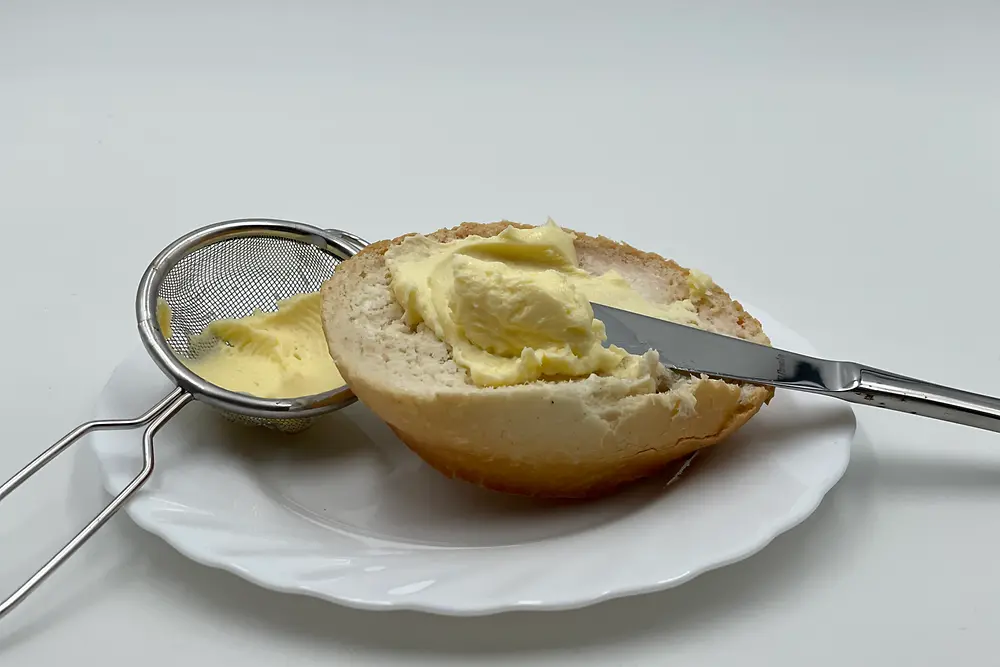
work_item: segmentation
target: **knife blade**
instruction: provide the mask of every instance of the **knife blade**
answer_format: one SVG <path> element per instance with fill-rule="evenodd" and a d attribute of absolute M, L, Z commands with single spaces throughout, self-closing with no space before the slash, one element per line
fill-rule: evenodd
<path fill-rule="evenodd" d="M 593 302 L 595 317 L 604 322 L 608 337 L 607 343 L 617 345 L 632 354 L 643 354 L 652 348 L 659 353 L 661 361 L 666 367 L 692 374 L 700 374 L 744 382 L 823 392 L 853 390 L 860 382 L 861 365 L 816 358 L 619 309 Z"/>
<path fill-rule="evenodd" d="M 927 382 L 852 362 L 822 359 L 623 310 L 600 303 L 591 303 L 595 317 L 604 323 L 607 334 L 606 343 L 617 345 L 632 354 L 644 354 L 652 349 L 657 351 L 664 366 L 686 373 L 826 395 L 850 402 L 893 410 L 1000 432 L 1000 399 Z"/>

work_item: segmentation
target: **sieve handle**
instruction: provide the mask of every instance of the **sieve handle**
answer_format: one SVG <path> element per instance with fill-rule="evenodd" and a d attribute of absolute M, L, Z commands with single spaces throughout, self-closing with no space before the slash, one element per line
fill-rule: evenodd
<path fill-rule="evenodd" d="M 116 513 L 124 504 L 150 477 L 154 467 L 153 438 L 161 427 L 193 398 L 191 394 L 180 388 L 176 389 L 141 416 L 132 419 L 91 421 L 80 425 L 54 444 L 0 487 L 0 502 L 35 473 L 84 436 L 93 431 L 133 429 L 146 426 L 143 436 L 143 468 L 138 474 L 103 510 L 16 591 L 0 603 L 0 619 L 20 603 Z"/>

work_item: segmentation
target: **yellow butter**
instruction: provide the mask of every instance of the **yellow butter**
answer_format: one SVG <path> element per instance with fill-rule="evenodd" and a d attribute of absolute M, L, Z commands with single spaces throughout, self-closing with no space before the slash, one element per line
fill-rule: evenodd
<path fill-rule="evenodd" d="M 341 387 L 346 384 L 329 354 L 322 326 L 320 294 L 308 293 L 279 302 L 276 312 L 259 311 L 245 318 L 219 320 L 211 323 L 204 332 L 191 339 L 194 344 L 213 339 L 215 344 L 206 352 L 193 359 L 181 360 L 190 370 L 212 384 L 236 392 L 246 393 L 261 398 L 294 398 L 322 393 Z"/>
<path fill-rule="evenodd" d="M 599 374 L 635 377 L 637 368 L 649 365 L 615 346 L 603 347 L 606 336 L 604 325 L 594 317 L 591 302 L 598 302 L 655 317 L 695 326 L 699 324 L 697 309 L 689 299 L 666 305 L 649 302 L 615 271 L 595 276 L 580 268 L 572 236 L 550 220 L 546 225 L 525 229 L 509 227 L 493 238 L 471 237 L 442 244 L 423 236 L 411 236 L 385 253 L 394 295 L 403 307 L 409 326 L 424 324 L 450 347 L 454 361 L 468 370 L 474 383 L 481 386 L 513 385 L 545 378 L 573 378 Z"/>
<path fill-rule="evenodd" d="M 710 276 L 696 269 L 690 269 L 687 278 L 687 283 L 692 297 L 697 299 L 705 297 L 715 287 L 714 282 Z"/>
<path fill-rule="evenodd" d="M 158 326 L 165 339 L 171 338 L 173 334 L 172 329 L 172 315 L 170 307 L 164 299 L 158 297 L 157 302 L 156 315 Z"/>

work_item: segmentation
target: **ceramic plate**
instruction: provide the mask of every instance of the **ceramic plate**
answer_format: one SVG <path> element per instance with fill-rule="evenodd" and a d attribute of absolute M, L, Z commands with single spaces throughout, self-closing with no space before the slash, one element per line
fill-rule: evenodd
<path fill-rule="evenodd" d="M 125 510 L 134 521 L 198 563 L 225 569 L 266 588 L 314 596 L 347 606 L 370 609 L 411 609 L 450 615 L 476 615 L 519 609 L 565 609 L 676 586 L 704 572 L 750 556 L 807 517 L 846 470 L 855 423 L 853 413 L 845 403 L 816 396 L 779 392 L 774 401 L 728 442 L 697 456 L 682 474 L 649 480 L 613 497 L 595 502 L 541 502 L 493 493 L 447 479 L 426 466 L 360 403 L 328 417 L 295 437 L 234 424 L 203 405 L 191 403 L 155 437 L 156 467 L 152 478 Z M 118 366 L 99 398 L 98 417 L 138 415 L 173 388 L 140 348 Z M 142 460 L 136 432 L 106 432 L 91 436 L 107 491 L 117 493 L 132 479 Z M 807 341 L 753 307 L 748 309 L 759 316 L 775 345 L 816 355 Z"/>

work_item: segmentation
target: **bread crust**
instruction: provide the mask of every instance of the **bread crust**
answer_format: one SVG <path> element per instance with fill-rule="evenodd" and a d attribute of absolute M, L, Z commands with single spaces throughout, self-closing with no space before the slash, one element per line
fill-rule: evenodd
<path fill-rule="evenodd" d="M 629 482 L 654 475 L 682 457 L 724 440 L 749 420 L 773 397 L 773 389 L 704 378 L 683 381 L 696 400 L 694 411 L 686 410 L 677 390 L 652 393 L 618 379 L 593 377 L 569 382 L 536 382 L 512 387 L 484 388 L 471 384 L 464 370 L 451 363 L 446 347 L 428 331 L 402 331 L 402 309 L 392 300 L 384 254 L 410 234 L 370 245 L 340 266 L 322 290 L 324 328 L 332 357 L 355 395 L 386 423 L 409 448 L 440 473 L 498 491 L 538 497 L 591 498 L 609 494 Z M 664 257 L 604 238 L 574 232 L 582 266 L 596 272 L 611 268 L 642 283 L 647 297 L 667 302 L 688 297 L 687 270 Z M 701 317 L 741 337 L 769 345 L 760 323 L 718 286 L 697 303 Z M 385 371 L 391 357 L 413 353 L 398 350 L 408 334 L 428 354 L 439 359 L 449 383 L 421 382 L 420 376 Z M 492 237 L 510 225 L 524 228 L 529 226 L 505 221 L 490 223 L 467 223 L 427 235 L 445 242 L 473 235 Z M 362 285 L 366 295 L 357 297 Z"/>

